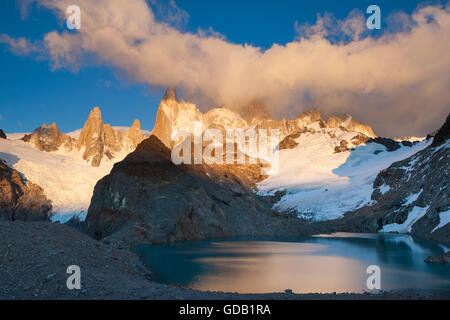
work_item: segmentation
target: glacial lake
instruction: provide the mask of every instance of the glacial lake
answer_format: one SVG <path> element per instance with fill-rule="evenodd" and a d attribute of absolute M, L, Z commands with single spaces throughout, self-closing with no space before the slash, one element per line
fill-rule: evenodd
<path fill-rule="evenodd" d="M 282 292 L 289 288 L 296 293 L 362 292 L 371 291 L 366 287 L 368 265 L 379 265 L 381 272 L 381 290 L 402 290 L 407 289 L 433 292 L 450 293 L 450 265 L 429 264 L 424 262 L 427 256 L 443 254 L 448 248 L 434 242 L 405 235 L 336 233 L 331 235 L 322 235 L 298 239 L 251 239 L 190 241 L 172 244 L 140 246 L 135 250 L 153 272 L 151 277 L 153 281 L 201 290 L 248 293 Z"/>

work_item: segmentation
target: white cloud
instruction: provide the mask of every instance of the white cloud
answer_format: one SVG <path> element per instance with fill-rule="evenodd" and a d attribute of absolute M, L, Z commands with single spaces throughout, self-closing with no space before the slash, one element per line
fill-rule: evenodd
<path fill-rule="evenodd" d="M 395 21 L 397 33 L 387 33 L 378 38 L 368 37 L 363 14 L 353 10 L 345 20 L 339 21 L 328 15 L 320 16 L 314 26 L 296 26 L 300 37 L 285 45 L 274 45 L 266 51 L 254 46 L 234 44 L 211 32 L 188 33 L 180 31 L 173 26 L 177 24 L 176 9 L 168 22 L 157 21 L 153 12 L 144 0 L 78 0 L 82 13 L 82 27 L 79 33 L 51 32 L 44 37 L 43 44 L 55 68 L 67 67 L 76 70 L 83 66 L 83 57 L 87 54 L 94 54 L 98 62 L 120 69 L 130 80 L 161 87 L 180 86 L 188 98 L 195 101 L 208 101 L 209 106 L 220 105 L 236 108 L 254 100 L 264 101 L 277 116 L 300 111 L 315 106 L 327 113 L 349 113 L 374 126 L 376 133 L 390 136 L 408 134 L 422 135 L 440 126 L 450 109 L 450 40 L 450 6 L 424 6 L 411 15 L 399 14 L 397 19 L 390 18 L 389 22 Z M 71 0 L 37 0 L 42 5 L 53 10 L 62 17 Z M 26 54 L 23 44 L 9 38 L 8 42 L 15 51 Z M 342 36 L 347 41 L 338 41 Z"/>

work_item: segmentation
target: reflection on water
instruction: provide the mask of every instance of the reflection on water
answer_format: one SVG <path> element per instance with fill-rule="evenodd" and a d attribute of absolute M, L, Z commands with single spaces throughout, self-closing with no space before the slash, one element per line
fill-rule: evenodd
<path fill-rule="evenodd" d="M 339 233 L 293 240 L 282 239 L 203 241 L 194 241 L 165 245 L 143 246 L 136 249 L 148 266 L 154 271 L 153 280 L 203 290 L 249 293 L 278 292 L 290 289 L 298 293 L 321 292 L 360 292 L 367 291 L 366 284 L 367 277 L 366 270 L 369 265 L 379 265 L 381 269 L 381 284 L 383 290 L 408 289 L 450 292 L 450 265 L 431 265 L 424 262 L 426 256 L 442 254 L 447 249 L 437 243 L 404 235 L 391 235 Z"/>

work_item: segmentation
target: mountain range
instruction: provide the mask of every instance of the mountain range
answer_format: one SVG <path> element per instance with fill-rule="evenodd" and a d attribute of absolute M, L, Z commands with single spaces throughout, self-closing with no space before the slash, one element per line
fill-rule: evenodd
<path fill-rule="evenodd" d="M 67 222 L 74 217 L 81 221 L 82 229 L 94 238 L 120 245 L 129 245 L 219 237 L 286 235 L 293 236 L 318 232 L 344 231 L 409 233 L 448 242 L 449 205 L 448 196 L 448 117 L 442 129 L 424 139 L 411 138 L 401 141 L 376 136 L 371 127 L 358 121 L 349 115 L 330 115 L 325 121 L 317 108 L 304 112 L 294 119 L 273 120 L 261 104 L 255 103 L 239 110 L 215 108 L 203 114 L 194 104 L 178 99 L 176 89 L 168 89 L 159 106 L 153 131 L 147 139 L 137 119 L 130 128 L 116 128 L 103 123 L 99 107 L 92 110 L 83 128 L 74 133 L 62 134 L 56 124 L 42 126 L 22 137 L 6 134 L 6 139 L 0 139 L 0 155 L 5 185 L 21 190 L 22 198 L 27 199 L 26 183 L 41 188 L 35 192 L 48 210 L 36 215 L 18 214 L 17 219 L 50 215 L 53 221 Z M 224 133 L 226 129 L 279 129 L 280 135 L 275 152 L 279 159 L 277 171 L 266 160 L 259 157 L 255 163 L 233 164 L 183 164 L 178 166 L 171 163 L 170 154 L 174 147 L 173 132 L 183 130 L 192 134 L 195 122 L 201 123 L 203 132 L 212 128 Z M 5 190 L 11 197 L 2 200 L 2 208 L 17 207 L 21 197 Z M 10 214 L 2 214 L 3 219 L 12 219 Z M 245 157 L 258 157 L 248 153 Z M 31 205 L 29 211 L 37 211 Z"/>

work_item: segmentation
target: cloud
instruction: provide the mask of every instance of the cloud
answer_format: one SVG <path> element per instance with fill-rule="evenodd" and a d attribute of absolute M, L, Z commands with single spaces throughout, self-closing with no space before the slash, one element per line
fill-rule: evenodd
<path fill-rule="evenodd" d="M 23 37 L 19 38 L 12 38 L 6 34 L 0 34 L 0 44 L 4 44 L 9 47 L 10 51 L 18 55 L 35 55 L 43 52 L 44 49 L 38 44 L 29 42 L 30 41 Z"/>
<path fill-rule="evenodd" d="M 0 121 L 3 120 L 4 120 L 4 118 L 0 113 Z"/>
<path fill-rule="evenodd" d="M 362 121 L 371 124 L 378 134 L 393 136 L 409 134 L 423 135 L 439 127 L 450 110 L 450 40 L 450 6 L 422 6 L 411 15 L 397 13 L 397 18 L 387 18 L 388 25 L 393 26 L 390 33 L 388 29 L 380 37 L 372 37 L 365 27 L 365 16 L 360 12 L 353 10 L 345 20 L 337 20 L 330 15 L 319 16 L 315 25 L 297 25 L 298 38 L 284 45 L 275 44 L 266 50 L 254 46 L 235 44 L 212 32 L 184 33 L 174 26 L 177 20 L 159 21 L 145 0 L 78 0 L 82 13 L 82 28 L 78 33 L 50 31 L 42 41 L 42 48 L 51 60 L 54 68 L 70 68 L 76 70 L 84 66 L 86 56 L 95 56 L 97 62 L 115 67 L 130 80 L 160 87 L 179 86 L 187 98 L 195 102 L 204 101 L 210 107 L 217 105 L 238 108 L 253 101 L 264 101 L 274 116 L 292 115 L 314 106 L 327 113 L 350 113 Z M 39 4 L 52 10 L 62 18 L 72 0 L 37 0 Z M 26 53 L 27 46 L 3 35 L 13 51 Z"/>

